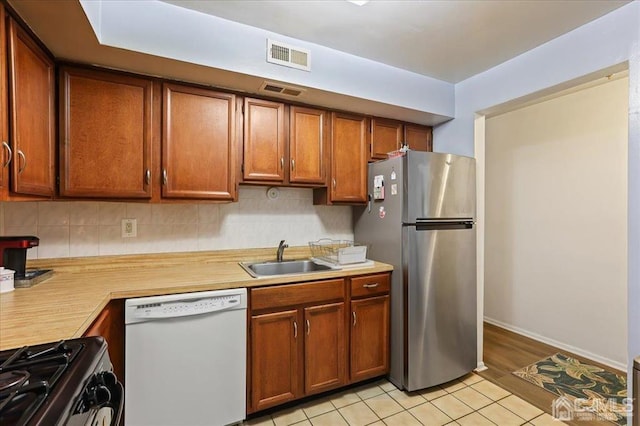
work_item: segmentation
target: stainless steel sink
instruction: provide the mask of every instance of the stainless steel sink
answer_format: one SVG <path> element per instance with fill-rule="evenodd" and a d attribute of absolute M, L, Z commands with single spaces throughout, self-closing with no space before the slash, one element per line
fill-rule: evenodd
<path fill-rule="evenodd" d="M 252 276 L 257 278 L 264 277 L 287 275 L 302 274 L 337 269 L 332 267 L 315 263 L 311 260 L 290 260 L 292 261 L 272 262 L 258 262 L 254 263 L 246 262 L 240 262 L 239 265 Z"/>

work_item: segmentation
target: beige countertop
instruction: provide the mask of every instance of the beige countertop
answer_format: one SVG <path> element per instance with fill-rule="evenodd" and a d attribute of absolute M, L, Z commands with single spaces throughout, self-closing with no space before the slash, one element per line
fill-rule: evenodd
<path fill-rule="evenodd" d="M 30 288 L 19 288 L 12 292 L 0 294 L 0 350 L 82 336 L 87 329 L 110 300 L 158 295 L 244 287 L 251 287 L 318 280 L 391 271 L 391 265 L 376 262 L 373 267 L 341 270 L 275 278 L 253 278 L 238 265 L 237 261 L 271 260 L 274 256 L 274 249 L 247 249 L 222 251 L 120 256 L 108 256 L 66 259 L 48 259 L 28 262 L 27 268 L 51 268 L 55 271 L 52 277 Z M 285 259 L 309 257 L 308 248 L 289 248 L 285 254 Z"/>

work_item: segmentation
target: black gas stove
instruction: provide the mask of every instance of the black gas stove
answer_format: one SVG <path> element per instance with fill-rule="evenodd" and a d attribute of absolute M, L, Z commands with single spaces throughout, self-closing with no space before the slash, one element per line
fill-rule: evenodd
<path fill-rule="evenodd" d="M 0 352 L 0 425 L 118 425 L 122 411 L 123 399 L 123 388 L 113 373 L 105 341 L 100 337 L 89 337 L 14 349 Z"/>

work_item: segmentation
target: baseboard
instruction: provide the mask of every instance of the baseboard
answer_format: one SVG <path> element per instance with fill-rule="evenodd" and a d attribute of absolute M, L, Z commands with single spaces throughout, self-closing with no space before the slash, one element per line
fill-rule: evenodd
<path fill-rule="evenodd" d="M 485 362 L 478 362 L 476 369 L 474 369 L 475 372 L 479 372 L 487 370 L 489 368 L 483 363 Z"/>
<path fill-rule="evenodd" d="M 532 339 L 573 353 L 608 366 L 623 372 L 627 372 L 628 369 L 626 365 L 573 346 L 563 343 L 523 329 L 485 316 L 484 321 L 491 324 Z"/>

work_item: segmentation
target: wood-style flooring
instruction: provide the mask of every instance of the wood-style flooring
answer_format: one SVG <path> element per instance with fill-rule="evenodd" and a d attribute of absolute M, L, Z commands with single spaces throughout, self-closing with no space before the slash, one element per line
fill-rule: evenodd
<path fill-rule="evenodd" d="M 625 373 L 572 353 L 537 341 L 485 322 L 484 327 L 484 362 L 488 369 L 479 373 L 482 377 L 495 383 L 501 387 L 550 414 L 552 402 L 557 396 L 512 374 L 512 372 L 536 362 L 555 353 L 560 352 L 584 362 L 604 368 L 624 375 Z M 612 425 L 612 423 L 604 422 L 589 422 L 581 421 L 567 423 L 576 426 L 599 425 Z"/>

